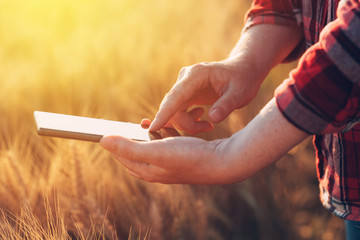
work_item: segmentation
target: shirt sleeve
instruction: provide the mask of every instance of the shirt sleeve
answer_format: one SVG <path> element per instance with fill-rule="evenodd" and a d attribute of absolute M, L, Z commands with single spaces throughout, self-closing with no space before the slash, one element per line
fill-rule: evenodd
<path fill-rule="evenodd" d="M 291 72 L 290 77 L 281 85 L 275 90 L 275 95 L 279 109 L 289 121 L 301 129 L 311 134 L 321 134 L 345 131 L 351 128 L 355 124 L 359 122 L 360 116 L 360 16 L 359 1 L 350 0 L 339 6 L 337 14 L 338 18 L 334 21 L 326 26 L 321 33 L 319 42 L 307 50 L 300 60 L 297 68 Z"/>
<path fill-rule="evenodd" d="M 296 0 L 254 0 L 251 7 L 245 16 L 245 23 L 244 32 L 248 29 L 253 26 L 261 24 L 273 24 L 293 27 L 297 27 L 301 25 L 302 21 L 301 10 L 301 5 L 300 1 Z M 301 42 L 294 50 L 289 56 L 284 59 L 283 62 L 289 62 L 298 59 L 305 50 L 304 42 Z"/>
<path fill-rule="evenodd" d="M 245 17 L 245 24 L 246 22 L 245 28 L 248 28 L 254 25 L 261 24 L 274 24 L 290 26 L 296 26 L 300 25 L 301 21 L 301 13 L 300 9 L 301 9 L 299 1 L 279 0 L 254 0 L 251 7 L 248 11 Z"/>

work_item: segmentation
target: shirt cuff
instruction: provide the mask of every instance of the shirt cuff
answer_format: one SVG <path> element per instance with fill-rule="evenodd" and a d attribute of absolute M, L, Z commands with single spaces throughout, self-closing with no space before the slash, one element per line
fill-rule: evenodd
<path fill-rule="evenodd" d="M 279 110 L 288 121 L 295 126 L 301 130 L 309 134 L 316 134 L 322 132 L 324 124 L 323 120 L 317 117 L 304 103 L 298 96 L 295 89 L 296 87 L 293 83 L 293 79 L 286 79 L 275 91 L 276 104 Z"/>

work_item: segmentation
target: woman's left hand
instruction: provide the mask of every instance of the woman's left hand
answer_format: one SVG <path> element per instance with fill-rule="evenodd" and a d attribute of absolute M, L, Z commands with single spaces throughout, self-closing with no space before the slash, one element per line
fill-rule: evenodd
<path fill-rule="evenodd" d="M 171 183 L 206 184 L 210 184 L 222 182 L 226 171 L 222 170 L 218 160 L 225 156 L 221 154 L 222 144 L 223 140 L 207 141 L 198 138 L 190 137 L 171 137 L 159 140 L 145 142 L 135 141 L 118 136 L 106 136 L 101 139 L 100 143 L 102 147 L 111 152 L 114 156 L 128 171 L 132 175 L 136 177 L 150 182 Z"/>

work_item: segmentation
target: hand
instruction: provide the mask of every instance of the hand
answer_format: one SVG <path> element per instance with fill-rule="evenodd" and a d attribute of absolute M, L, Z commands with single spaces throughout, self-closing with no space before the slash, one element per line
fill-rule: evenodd
<path fill-rule="evenodd" d="M 222 121 L 235 109 L 240 108 L 246 105 L 256 96 L 262 80 L 258 80 L 263 76 L 258 76 L 248 64 L 244 63 L 239 66 L 240 62 L 233 59 L 227 59 L 226 61 L 207 63 L 202 63 L 183 68 L 180 72 L 176 83 L 161 103 L 159 111 L 150 127 L 150 131 L 156 131 L 168 123 L 172 125 L 176 128 L 192 134 L 205 131 L 210 131 L 214 128 L 212 123 L 218 123 Z M 210 121 L 200 120 L 205 111 L 198 107 L 188 111 L 192 105 L 212 105 L 209 111 L 208 116 Z"/>
<path fill-rule="evenodd" d="M 146 142 L 133 141 L 119 136 L 109 136 L 101 139 L 100 143 L 102 147 L 111 152 L 118 161 L 128 170 L 129 174 L 136 177 L 151 182 L 174 183 L 209 184 L 222 182 L 225 176 L 225 171 L 221 171 L 221 167 L 219 163 L 223 156 L 221 153 L 221 140 L 209 142 L 198 138 L 186 137 L 172 137 L 161 140 L 157 140 Z"/>
<path fill-rule="evenodd" d="M 265 107 L 246 127 L 229 138 L 212 141 L 206 141 L 198 138 L 188 137 L 169 137 L 164 139 L 145 142 L 134 141 L 118 136 L 111 136 L 103 137 L 100 142 L 101 146 L 112 153 L 116 159 L 126 167 L 131 175 L 150 182 L 173 183 L 210 184 L 221 184 L 239 182 L 251 176 L 266 166 L 272 163 L 308 136 L 308 134 L 298 129 L 287 120 L 277 108 L 273 98 Z"/>
<path fill-rule="evenodd" d="M 303 38 L 303 32 L 301 28 L 270 24 L 261 24 L 250 27 L 243 32 L 239 40 L 227 59 L 219 62 L 205 63 L 196 64 L 192 66 L 183 68 L 180 72 L 176 83 L 171 90 L 165 97 L 150 127 L 151 132 L 161 129 L 168 122 L 178 129 L 193 133 L 204 131 L 211 131 L 213 127 L 212 123 L 218 123 L 225 119 L 234 109 L 240 108 L 248 104 L 256 95 L 263 80 L 271 69 L 287 57 Z M 208 113 L 209 121 L 199 120 L 205 111 L 199 107 L 188 111 L 192 105 L 212 105 Z"/>

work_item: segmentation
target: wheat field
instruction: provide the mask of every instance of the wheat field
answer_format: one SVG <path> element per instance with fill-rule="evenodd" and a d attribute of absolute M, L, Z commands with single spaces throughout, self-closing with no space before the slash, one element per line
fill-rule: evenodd
<path fill-rule="evenodd" d="M 92 0 L 30 0 L 24 1 L 0 0 L 0 227 L 0 239 L 218 239 L 341 239 L 343 234 L 342 222 L 325 211 L 319 204 L 313 151 L 310 140 L 293 150 L 275 164 L 243 183 L 221 186 L 164 185 L 144 182 L 128 176 L 125 170 L 106 152 L 95 143 L 37 136 L 32 111 L 38 110 L 132 122 L 138 122 L 145 117 L 152 118 L 165 94 L 174 83 L 181 67 L 204 61 L 213 61 L 225 58 L 239 37 L 245 13 L 250 4 L 247 0 L 226 0 L 168 1 Z M 213 133 L 199 136 L 209 139 L 227 137 L 244 126 L 272 96 L 274 89 L 287 75 L 294 64 L 278 66 L 265 81 L 256 99 L 247 107 L 234 113 L 224 123 L 217 126 Z"/>

